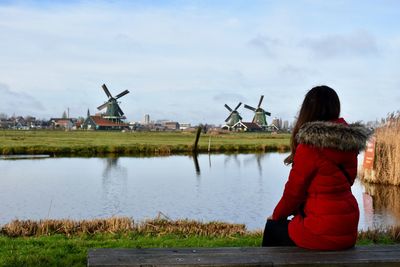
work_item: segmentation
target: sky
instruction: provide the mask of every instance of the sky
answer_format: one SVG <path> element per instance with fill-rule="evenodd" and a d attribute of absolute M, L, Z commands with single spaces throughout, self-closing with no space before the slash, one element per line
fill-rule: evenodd
<path fill-rule="evenodd" d="M 32 115 L 38 118 L 60 117 L 65 110 L 69 109 L 71 117 L 86 117 L 88 108 L 93 115 L 97 107 L 108 99 L 100 86 L 105 83 L 114 96 L 126 89 L 131 92 L 120 99 L 120 105 L 129 121 L 142 121 L 146 113 L 153 120 L 166 119 L 195 124 L 200 123 L 222 124 L 229 113 L 224 107 L 224 103 L 233 108 L 240 102 L 255 107 L 261 95 L 265 96 L 261 107 L 272 113 L 269 122 L 275 117 L 291 121 L 295 118 L 305 94 L 314 86 L 327 85 L 335 89 L 341 99 L 342 115 L 348 122 L 376 120 L 400 109 L 400 1 L 348 0 L 251 1 L 245 0 L 95 1 L 0 1 L 0 113 L 20 115 Z M 253 113 L 242 106 L 238 109 L 244 121 L 251 121 Z"/>

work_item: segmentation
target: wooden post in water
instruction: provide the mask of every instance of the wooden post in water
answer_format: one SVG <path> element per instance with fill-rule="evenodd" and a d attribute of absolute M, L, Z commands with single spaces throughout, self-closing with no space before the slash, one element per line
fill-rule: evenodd
<path fill-rule="evenodd" d="M 202 128 L 200 125 L 197 129 L 195 140 L 192 151 L 193 153 L 197 153 L 198 147 L 198 143 L 202 129 Z"/>

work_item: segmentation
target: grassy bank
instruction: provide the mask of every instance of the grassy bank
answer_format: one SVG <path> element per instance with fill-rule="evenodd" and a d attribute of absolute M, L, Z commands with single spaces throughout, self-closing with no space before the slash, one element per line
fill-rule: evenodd
<path fill-rule="evenodd" d="M 101 156 L 109 154 L 128 155 L 164 155 L 184 153 L 191 153 L 196 133 L 186 132 L 110 132 L 88 131 L 72 131 L 68 132 L 60 131 L 14 131 L 4 130 L 0 132 L 0 154 L 5 155 L 30 154 L 46 154 L 60 156 Z M 289 134 L 280 134 L 276 135 L 267 133 L 212 133 L 210 134 L 202 134 L 199 143 L 198 148 L 199 152 L 207 152 L 210 138 L 210 151 L 214 153 L 235 152 L 255 152 L 278 151 L 289 151 Z"/>
<path fill-rule="evenodd" d="M 86 266 L 87 251 L 91 248 L 134 248 L 167 247 L 226 247 L 259 246 L 261 240 L 261 236 L 247 236 L 215 237 L 193 236 L 169 235 L 158 236 L 128 235 L 104 234 L 98 234 L 96 235 L 91 235 L 68 237 L 60 235 L 23 238 L 12 238 L 0 236 L 0 266 L 82 266 Z"/>
<path fill-rule="evenodd" d="M 0 237 L 0 266 L 86 266 L 87 251 L 91 248 L 133 248 L 166 247 L 240 247 L 259 246 L 263 237 L 261 231 L 247 231 L 244 225 L 238 224 L 230 224 L 218 222 L 203 223 L 187 220 L 173 221 L 158 219 L 135 224 L 130 218 L 112 218 L 104 220 L 79 221 L 61 220 L 50 220 L 37 222 L 29 221 L 16 221 L 2 227 Z M 391 244 L 400 242 L 400 226 L 388 229 L 364 231 L 359 234 L 358 244 Z"/>
<path fill-rule="evenodd" d="M 393 114 L 388 118 L 386 124 L 375 130 L 375 136 L 376 140 L 375 147 L 375 158 L 372 172 L 362 176 L 362 179 L 367 182 L 373 183 L 395 185 L 400 185 L 400 113 L 397 113 L 397 115 Z"/>
<path fill-rule="evenodd" d="M 239 246 L 259 246 L 261 238 L 261 232 L 247 232 L 243 224 L 230 224 L 218 222 L 201 223 L 196 221 L 186 220 L 173 221 L 162 219 L 149 220 L 141 223 L 135 223 L 129 218 L 112 218 L 108 219 L 88 220 L 81 221 L 61 220 L 27 221 L 14 221 L 2 227 L 0 231 L 0 266 L 86 266 L 87 251 L 91 248 L 117 248 L 172 247 L 216 247 Z"/>

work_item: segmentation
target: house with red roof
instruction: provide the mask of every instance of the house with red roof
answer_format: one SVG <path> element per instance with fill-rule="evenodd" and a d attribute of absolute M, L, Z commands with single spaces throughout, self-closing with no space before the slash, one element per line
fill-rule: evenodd
<path fill-rule="evenodd" d="M 129 125 L 125 123 L 112 121 L 113 120 L 106 119 L 101 116 L 95 115 L 97 116 L 88 116 L 82 125 L 83 130 L 84 129 L 91 130 L 121 130 L 129 128 Z"/>

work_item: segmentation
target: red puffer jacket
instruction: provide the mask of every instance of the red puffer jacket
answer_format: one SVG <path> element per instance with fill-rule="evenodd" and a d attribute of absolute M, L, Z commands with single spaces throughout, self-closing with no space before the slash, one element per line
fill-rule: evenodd
<path fill-rule="evenodd" d="M 303 125 L 296 136 L 298 143 L 291 171 L 281 199 L 274 210 L 273 215 L 274 220 L 286 219 L 289 215 L 295 215 L 289 225 L 289 235 L 297 246 L 310 249 L 327 250 L 336 250 L 349 248 L 355 245 L 358 230 L 359 210 L 356 200 L 351 191 L 351 187 L 357 174 L 357 154 L 363 148 L 370 134 L 369 130 L 359 124 L 348 124 L 342 119 L 328 122 L 311 122 Z M 345 172 L 339 169 L 338 164 L 343 165 Z M 351 180 L 346 179 L 345 171 Z"/>

